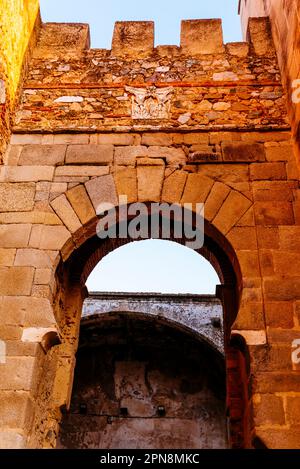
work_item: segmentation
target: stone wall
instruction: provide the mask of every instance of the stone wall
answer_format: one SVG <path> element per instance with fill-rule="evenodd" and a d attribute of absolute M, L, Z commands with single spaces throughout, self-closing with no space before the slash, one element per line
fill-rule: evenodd
<path fill-rule="evenodd" d="M 267 25 L 253 21 L 251 43 L 235 43 L 223 45 L 221 24 L 219 20 L 195 20 L 182 22 L 181 46 L 159 46 L 154 49 L 154 31 L 152 23 L 118 23 L 115 28 L 112 50 L 86 49 L 89 37 L 87 25 L 68 25 L 44 24 L 24 83 L 22 99 L 14 127 L 14 132 L 83 131 L 120 131 L 152 129 L 191 130 L 265 128 L 289 128 L 279 70 Z"/>
<path fill-rule="evenodd" d="M 2 0 L 1 4 L 0 19 L 0 32 L 1 36 L 0 51 L 0 162 L 2 157 L 2 153 L 5 148 L 9 134 L 12 115 L 16 100 L 18 101 L 18 92 L 24 69 L 30 50 L 34 43 L 36 31 L 39 25 L 39 0 Z"/>
<path fill-rule="evenodd" d="M 299 84 L 294 81 L 300 78 L 300 62 L 299 58 L 300 48 L 300 11 L 299 2 L 295 0 L 288 1 L 282 0 L 241 0 L 240 4 L 244 35 L 246 38 L 249 17 L 265 16 L 269 16 L 275 46 L 284 84 L 288 95 L 288 108 L 293 128 L 293 134 L 296 142 L 296 146 L 299 160 L 300 150 L 300 132 L 299 128 L 300 118 L 299 91 Z M 297 102 L 292 98 L 293 94 L 297 96 Z"/>
<path fill-rule="evenodd" d="M 62 415 L 69 407 L 83 300 L 85 296 L 84 281 L 97 262 L 119 244 L 113 240 L 105 243 L 96 238 L 97 206 L 104 201 L 119 206 L 118 195 L 127 195 L 129 202 L 205 203 L 205 248 L 202 252 L 220 272 L 226 343 L 226 367 L 231 370 L 228 397 L 229 417 L 235 428 L 236 447 L 252 447 L 254 436 L 271 448 L 299 447 L 299 405 L 300 393 L 299 366 L 292 358 L 292 344 L 299 339 L 300 278 L 299 273 L 299 180 L 278 66 L 267 21 L 252 20 L 251 43 L 223 45 L 220 21 L 198 21 L 183 22 L 181 48 L 161 46 L 153 50 L 153 25 L 148 23 L 117 23 L 111 51 L 88 50 L 88 30 L 86 25 L 44 25 L 27 74 L 10 144 L 0 170 L 0 293 L 1 299 L 0 338 L 6 342 L 8 356 L 5 364 L 0 364 L 0 391 L 1 447 L 55 447 Z M 244 344 L 242 360 L 227 353 L 233 337 Z M 248 364 L 247 370 L 238 374 L 242 361 Z"/>
<path fill-rule="evenodd" d="M 63 417 L 58 448 L 150 448 L 154 449 L 203 448 L 223 448 L 227 447 L 225 407 L 225 373 L 224 358 L 202 342 L 197 336 L 181 329 L 173 320 L 165 324 L 162 317 L 154 318 L 151 312 L 143 317 L 133 312 L 128 313 L 112 311 L 106 315 L 89 311 L 91 304 L 87 301 L 84 308 L 86 315 L 81 321 L 80 339 L 70 411 Z M 143 310 L 153 302 L 159 307 L 161 297 L 151 298 L 126 295 L 128 302 L 132 296 L 132 301 Z M 194 298 L 193 302 L 198 308 L 197 314 L 202 306 L 202 315 L 210 308 L 216 308 L 215 301 L 208 298 L 202 298 L 200 307 L 199 298 Z M 170 312 L 174 309 L 173 317 L 178 314 L 179 300 L 170 295 L 168 308 Z M 110 304 L 121 303 L 125 306 L 125 296 L 122 301 L 112 294 L 106 301 L 107 310 L 110 311 Z M 184 299 L 183 294 L 180 299 L 181 308 L 191 307 L 191 298 Z M 98 300 L 100 311 L 105 305 L 100 296 Z M 98 301 L 94 296 L 93 305 Z"/>

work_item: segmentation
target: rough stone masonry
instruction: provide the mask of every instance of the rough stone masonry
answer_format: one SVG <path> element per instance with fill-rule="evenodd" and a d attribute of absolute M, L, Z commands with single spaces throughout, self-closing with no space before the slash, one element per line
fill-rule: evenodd
<path fill-rule="evenodd" d="M 292 343 L 300 337 L 300 261 L 299 176 L 291 139 L 286 100 L 268 18 L 254 18 L 249 21 L 248 42 L 223 45 L 221 21 L 217 20 L 182 21 L 181 46 L 154 46 L 154 25 L 150 22 L 118 22 L 115 27 L 111 51 L 90 49 L 88 25 L 81 24 L 40 24 L 38 19 L 31 35 L 33 39 L 26 57 L 15 114 L 9 112 L 3 98 L 8 89 L 7 73 L 1 82 L 2 136 L 3 161 L 0 168 L 0 339 L 6 342 L 7 351 L 6 364 L 0 364 L 0 448 L 55 448 L 63 415 L 70 403 L 82 305 L 86 295 L 85 280 L 98 261 L 118 245 L 110 242 L 99 245 L 95 241 L 98 204 L 104 201 L 117 205 L 119 195 L 127 195 L 129 202 L 205 203 L 206 244 L 202 253 L 212 262 L 220 276 L 219 296 L 222 301 L 224 313 L 226 367 L 228 372 L 227 405 L 231 428 L 231 446 L 252 448 L 257 440 L 271 449 L 300 447 L 300 390 L 299 367 L 291 359 Z"/>

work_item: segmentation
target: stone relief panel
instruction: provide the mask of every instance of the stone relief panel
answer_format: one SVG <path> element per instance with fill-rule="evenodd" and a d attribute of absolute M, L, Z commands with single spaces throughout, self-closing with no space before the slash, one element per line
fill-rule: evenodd
<path fill-rule="evenodd" d="M 127 85 L 124 89 L 132 95 L 132 119 L 168 119 L 170 115 L 171 104 L 171 100 L 174 93 L 174 87 L 169 87 L 160 89 L 153 86 L 146 88 L 135 88 Z"/>

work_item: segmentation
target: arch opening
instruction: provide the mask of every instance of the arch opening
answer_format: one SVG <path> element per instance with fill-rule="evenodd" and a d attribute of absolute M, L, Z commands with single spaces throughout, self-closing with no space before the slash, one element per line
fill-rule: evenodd
<path fill-rule="evenodd" d="M 130 238 L 122 239 L 118 238 L 101 240 L 96 236 L 92 236 L 87 239 L 79 240 L 78 247 L 68 258 L 64 263 L 59 265 L 57 271 L 57 277 L 60 288 L 56 300 L 56 306 L 60 313 L 59 321 L 61 321 L 63 334 L 74 355 L 78 347 L 81 311 L 84 300 L 88 294 L 85 284 L 88 277 L 92 270 L 105 255 L 119 247 L 132 242 Z M 230 355 L 230 339 L 231 327 L 237 314 L 241 288 L 239 264 L 233 249 L 227 239 L 206 220 L 204 227 L 205 231 L 204 245 L 197 252 L 209 261 L 219 276 L 220 283 L 217 287 L 216 295 L 223 308 L 223 333 L 222 340 L 225 355 L 226 381 L 226 386 L 228 390 L 228 366 L 227 359 Z M 235 418 L 233 432 L 238 433 L 239 438 L 235 440 L 230 433 L 231 447 L 246 447 L 250 444 L 245 440 L 250 420 L 245 421 L 242 408 L 242 414 Z M 64 410 L 69 408 L 71 400 L 71 392 L 73 381 L 72 376 L 69 385 L 69 394 L 65 404 L 60 407 Z M 233 428 L 231 423 L 230 410 L 231 401 L 227 400 L 227 414 L 229 418 L 229 427 Z M 95 233 L 96 219 L 89 231 Z M 173 238 L 172 240 L 184 245 L 184 238 L 179 240 Z M 248 396 L 243 396 L 243 404 L 248 400 Z M 238 441 L 237 444 L 232 445 L 232 441 Z M 224 414 L 223 422 L 227 421 Z"/>

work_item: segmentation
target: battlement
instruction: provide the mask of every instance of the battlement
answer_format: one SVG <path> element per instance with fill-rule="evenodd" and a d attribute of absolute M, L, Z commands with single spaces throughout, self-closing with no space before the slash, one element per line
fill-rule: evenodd
<path fill-rule="evenodd" d="M 192 56 L 222 54 L 229 51 L 232 55 L 238 55 L 248 53 L 247 43 L 232 43 L 226 46 L 223 41 L 222 19 L 198 19 L 196 20 L 182 20 L 180 46 L 172 45 L 163 45 L 155 47 L 155 26 L 153 21 L 120 21 L 115 23 L 112 41 L 112 49 L 102 52 L 115 57 L 124 57 L 147 58 L 156 53 L 160 54 Z M 79 53 L 87 50 L 90 46 L 89 24 L 71 23 L 46 23 L 42 26 L 34 57 L 42 57 L 51 53 Z M 249 22 L 249 31 L 248 35 L 250 48 L 256 55 L 275 54 L 268 18 L 252 18 Z"/>
<path fill-rule="evenodd" d="M 167 129 L 180 128 L 187 129 L 228 128 L 258 128 L 274 126 L 278 127 L 287 126 L 281 81 L 276 55 L 274 50 L 268 20 L 264 19 L 251 19 L 249 26 L 249 42 L 223 44 L 222 20 L 182 20 L 180 45 L 160 45 L 155 47 L 155 31 L 153 22 L 116 22 L 114 30 L 111 50 L 90 48 L 89 26 L 85 24 L 67 24 L 49 23 L 42 26 L 23 87 L 21 105 L 17 113 L 14 128 L 14 132 L 43 131 L 103 131 L 137 129 Z"/>

